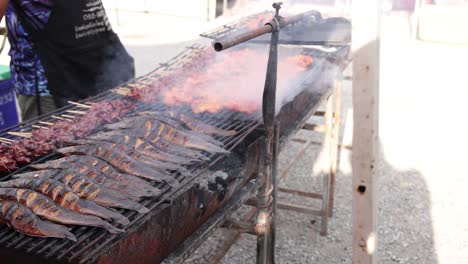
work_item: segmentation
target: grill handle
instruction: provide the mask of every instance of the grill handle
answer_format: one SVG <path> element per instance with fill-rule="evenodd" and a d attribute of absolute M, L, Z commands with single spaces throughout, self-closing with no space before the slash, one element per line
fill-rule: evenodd
<path fill-rule="evenodd" d="M 246 31 L 239 34 L 231 35 L 226 36 L 214 41 L 213 46 L 216 51 L 221 51 L 258 37 L 273 31 L 273 25 L 274 21 L 270 21 L 260 28 Z M 288 25 L 298 22 L 304 18 L 313 16 L 315 19 L 315 21 L 321 20 L 322 16 L 321 16 L 320 12 L 313 10 L 296 15 L 285 18 L 281 18 L 279 22 L 280 28 L 282 28 Z"/>

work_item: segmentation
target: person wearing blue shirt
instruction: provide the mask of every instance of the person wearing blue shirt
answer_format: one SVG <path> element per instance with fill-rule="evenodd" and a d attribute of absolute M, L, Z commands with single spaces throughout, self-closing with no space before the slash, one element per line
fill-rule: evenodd
<path fill-rule="evenodd" d="M 27 120 L 54 110 L 67 104 L 68 101 L 77 101 L 110 89 L 134 77 L 134 65 L 133 58 L 129 55 L 112 29 L 105 12 L 101 0 L 0 0 L 0 16 L 5 17 L 10 45 L 11 68 L 12 82 L 16 91 L 23 121 Z"/>

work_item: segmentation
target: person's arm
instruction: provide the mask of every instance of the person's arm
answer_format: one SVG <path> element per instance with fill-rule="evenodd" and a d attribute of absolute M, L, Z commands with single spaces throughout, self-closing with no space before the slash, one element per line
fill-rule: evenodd
<path fill-rule="evenodd" d="M 10 0 L 0 0 L 0 21 L 2 20 L 5 14 L 9 1 Z"/>

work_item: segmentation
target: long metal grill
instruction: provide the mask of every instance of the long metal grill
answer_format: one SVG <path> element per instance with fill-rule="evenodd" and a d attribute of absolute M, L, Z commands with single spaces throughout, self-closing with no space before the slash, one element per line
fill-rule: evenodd
<path fill-rule="evenodd" d="M 91 261 L 114 243 L 125 237 L 126 233 L 115 235 L 110 234 L 100 228 L 86 227 L 74 227 L 71 231 L 77 238 L 77 242 L 60 239 L 48 238 L 35 238 L 24 235 L 4 226 L 0 226 L 0 246 L 25 252 L 29 254 L 56 260 L 83 263 Z M 260 113 L 247 114 L 224 110 L 214 114 L 207 113 L 194 116 L 189 107 L 169 107 L 161 103 L 156 103 L 150 105 L 140 104 L 135 108 L 134 112 L 150 110 L 162 110 L 169 109 L 192 115 L 206 123 L 227 130 L 237 130 L 238 134 L 232 137 L 216 137 L 219 141 L 223 142 L 226 149 L 232 150 L 239 144 L 254 130 L 261 125 L 261 117 Z M 173 70 L 181 66 L 205 48 L 197 45 L 189 48 L 168 62 L 160 65 L 156 70 L 144 76 L 131 81 L 119 87 L 113 91 L 109 91 L 80 102 L 84 104 L 92 102 L 98 102 L 103 100 L 123 98 L 121 94 L 114 92 L 137 87 L 144 87 L 152 84 L 154 80 L 169 73 Z M 165 205 L 169 204 L 179 190 L 188 186 L 200 175 L 225 156 L 205 154 L 211 159 L 207 162 L 201 162 L 187 167 L 194 177 L 186 177 L 176 173 L 172 175 L 181 185 L 176 188 L 164 183 L 153 183 L 153 185 L 162 191 L 161 197 L 143 199 L 140 203 L 150 209 L 150 214 L 163 209 Z M 34 126 L 43 126 L 43 122 L 50 122 L 57 121 L 52 116 L 68 117 L 73 115 L 73 110 L 80 110 L 74 106 L 68 106 L 53 113 L 0 132 L 0 137 L 12 139 L 18 139 L 7 133 L 12 131 L 21 132 L 30 132 Z M 128 231 L 135 230 L 147 220 L 146 215 L 127 210 L 118 211 L 129 219 L 132 223 L 125 229 Z M 321 51 L 313 50 L 303 50 L 303 54 L 312 55 L 316 61 L 320 58 L 325 59 L 331 57 Z M 34 163 L 41 163 L 47 160 L 57 158 L 57 155 L 52 153 L 33 162 Z M 319 65 L 311 68 L 319 76 L 322 70 Z M 20 169 L 13 174 L 29 171 L 28 166 Z M 7 175 L 0 178 L 1 181 L 10 179 L 12 175 Z"/>

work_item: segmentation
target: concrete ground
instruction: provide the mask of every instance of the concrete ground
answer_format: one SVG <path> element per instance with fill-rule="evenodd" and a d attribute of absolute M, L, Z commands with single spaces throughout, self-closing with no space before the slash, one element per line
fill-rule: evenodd
<path fill-rule="evenodd" d="M 467 170 L 468 128 L 465 116 L 468 94 L 468 47 L 410 41 L 406 16 L 398 13 L 383 17 L 382 40 L 382 66 L 380 108 L 380 123 L 381 145 L 380 172 L 377 189 L 378 205 L 378 256 L 381 263 L 468 263 L 468 202 L 466 191 L 468 184 Z M 339 173 L 337 178 L 335 214 L 330 223 L 330 234 L 326 237 L 318 236 L 319 219 L 280 210 L 278 217 L 277 263 L 351 263 L 351 183 L 350 152 L 343 149 L 340 159 Z M 138 75 L 143 74 L 183 50 L 185 46 L 201 40 L 194 34 L 215 26 L 214 24 L 162 16 L 129 18 L 126 25 L 117 28 L 124 42 L 136 60 Z M 289 179 L 280 185 L 308 190 L 319 190 L 321 182 L 319 164 L 321 153 L 320 147 L 311 147 L 291 171 Z M 255 263 L 255 238 L 248 235 L 243 235 L 221 263 Z M 344 82 L 343 122 L 343 144 L 351 144 L 352 130 L 351 82 Z M 224 235 L 221 229 L 211 238 L 186 263 L 206 263 Z M 297 143 L 290 143 L 281 154 L 281 166 L 285 165 L 298 147 Z M 289 196 L 280 196 L 281 201 L 298 203 L 318 207 L 318 202 L 298 200 Z"/>

